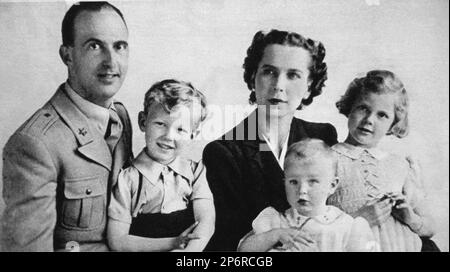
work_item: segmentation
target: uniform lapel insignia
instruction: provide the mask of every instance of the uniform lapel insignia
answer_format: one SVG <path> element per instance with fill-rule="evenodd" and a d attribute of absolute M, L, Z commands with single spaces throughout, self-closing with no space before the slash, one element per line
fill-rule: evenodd
<path fill-rule="evenodd" d="M 87 130 L 83 127 L 84 128 L 79 128 L 78 130 L 78 134 L 83 135 L 81 136 L 85 136 L 87 134 Z"/>

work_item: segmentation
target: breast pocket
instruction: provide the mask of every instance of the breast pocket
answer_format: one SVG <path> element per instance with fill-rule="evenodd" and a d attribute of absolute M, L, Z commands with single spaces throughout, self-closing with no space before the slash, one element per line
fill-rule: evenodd
<path fill-rule="evenodd" d="M 63 225 L 74 228 L 92 229 L 97 227 L 104 223 L 106 208 L 106 193 L 107 189 L 106 180 L 103 176 L 97 176 L 95 177 L 86 178 L 75 180 L 69 180 L 65 182 L 64 194 L 65 198 L 63 203 L 62 220 Z"/>

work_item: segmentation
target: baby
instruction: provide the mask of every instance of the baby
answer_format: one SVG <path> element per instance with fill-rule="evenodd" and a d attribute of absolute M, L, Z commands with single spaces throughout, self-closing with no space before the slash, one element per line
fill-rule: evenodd
<path fill-rule="evenodd" d="M 214 231 L 215 217 L 215 212 L 212 195 L 205 177 L 205 170 L 202 163 L 183 158 L 179 155 L 199 132 L 200 123 L 206 119 L 206 106 L 205 97 L 189 83 L 181 81 L 169 79 L 154 84 L 145 95 L 144 110 L 139 113 L 139 127 L 145 134 L 146 147 L 135 159 L 130 167 L 122 171 L 114 188 L 109 209 L 108 238 L 110 247 L 114 250 L 137 251 L 202 251 L 208 242 Z"/>
<path fill-rule="evenodd" d="M 316 139 L 306 139 L 291 145 L 287 152 L 284 165 L 285 173 L 285 187 L 287 199 L 291 207 L 284 212 L 280 212 L 271 207 L 264 209 L 252 223 L 253 231 L 248 234 L 241 240 L 238 251 L 340 251 L 377 251 L 378 246 L 374 240 L 368 222 L 360 217 L 354 218 L 335 207 L 326 205 L 327 197 L 334 192 L 338 183 L 336 176 L 337 165 L 335 153 L 323 141 Z"/>

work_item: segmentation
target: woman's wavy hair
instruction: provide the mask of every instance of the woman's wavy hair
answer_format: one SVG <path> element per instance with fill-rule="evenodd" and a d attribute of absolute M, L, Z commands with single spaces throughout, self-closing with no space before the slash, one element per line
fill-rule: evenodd
<path fill-rule="evenodd" d="M 369 93 L 384 94 L 393 94 L 397 95 L 394 106 L 395 106 L 394 111 L 395 115 L 393 123 L 387 135 L 394 135 L 399 138 L 402 138 L 408 135 L 409 131 L 408 111 L 409 105 L 409 101 L 407 93 L 402 82 L 393 72 L 385 70 L 371 70 L 363 77 L 354 79 L 349 85 L 345 93 L 337 103 L 336 101 L 336 106 L 341 114 L 345 115 L 347 117 L 351 113 L 354 103 L 365 94 Z"/>
<path fill-rule="evenodd" d="M 319 95 L 322 93 L 322 89 L 327 78 L 327 66 L 324 60 L 326 52 L 322 43 L 308 38 L 306 38 L 299 34 L 294 32 L 281 31 L 273 29 L 267 33 L 263 31 L 259 31 L 254 35 L 252 43 L 248 49 L 246 58 L 245 58 L 243 66 L 244 70 L 244 79 L 251 93 L 249 99 L 250 104 L 256 103 L 256 96 L 254 90 L 254 81 L 258 66 L 263 56 L 265 48 L 269 45 L 276 44 L 301 47 L 309 52 L 311 56 L 311 62 L 309 68 L 309 74 L 308 81 L 310 82 L 308 90 L 310 94 L 307 99 L 303 99 L 297 109 L 301 109 L 302 105 L 308 105 L 312 103 L 314 97 Z"/>

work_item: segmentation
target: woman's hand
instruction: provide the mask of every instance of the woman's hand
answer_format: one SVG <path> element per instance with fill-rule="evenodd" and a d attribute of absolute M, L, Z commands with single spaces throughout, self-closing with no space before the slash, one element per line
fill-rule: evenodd
<path fill-rule="evenodd" d="M 196 222 L 193 224 L 179 235 L 179 236 L 174 239 L 173 250 L 171 251 L 176 251 L 183 250 L 191 240 L 196 239 L 197 239 L 201 238 L 192 233 L 195 228 L 198 224 L 198 222 Z"/>
<path fill-rule="evenodd" d="M 354 212 L 354 217 L 360 216 L 366 219 L 371 227 L 380 225 L 386 221 L 390 215 L 392 210 L 392 202 L 391 198 L 385 197 L 387 198 L 383 198 L 372 201 L 367 204 L 361 208 L 355 213 Z"/>
<path fill-rule="evenodd" d="M 392 210 L 392 214 L 396 219 L 405 224 L 409 226 L 414 232 L 418 232 L 422 226 L 423 223 L 421 217 L 415 213 L 413 209 L 406 196 L 401 193 L 397 193 L 399 194 L 394 194 L 390 197 L 395 201 L 395 205 Z"/>

